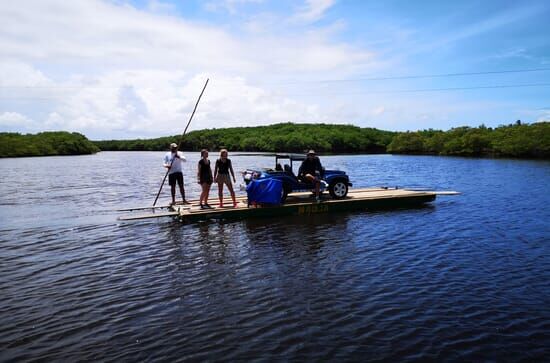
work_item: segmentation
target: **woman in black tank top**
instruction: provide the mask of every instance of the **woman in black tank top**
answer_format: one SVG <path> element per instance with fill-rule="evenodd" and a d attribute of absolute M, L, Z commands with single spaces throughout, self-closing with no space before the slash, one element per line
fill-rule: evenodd
<path fill-rule="evenodd" d="M 223 185 L 226 184 L 228 188 L 231 195 L 234 207 L 237 207 L 237 204 L 231 180 L 229 173 L 231 173 L 232 178 L 234 183 L 236 181 L 231 161 L 228 157 L 228 153 L 226 149 L 222 149 L 220 152 L 220 158 L 216 161 L 214 173 L 214 178 L 218 184 L 219 206 L 223 208 Z"/>
<path fill-rule="evenodd" d="M 200 197 L 200 205 L 201 209 L 207 208 L 211 208 L 208 203 L 208 199 L 211 185 L 213 181 L 212 172 L 210 162 L 208 158 L 208 152 L 205 148 L 201 152 L 201 158 L 198 164 L 198 171 L 197 175 L 198 179 L 198 183 L 201 185 L 202 191 Z"/>

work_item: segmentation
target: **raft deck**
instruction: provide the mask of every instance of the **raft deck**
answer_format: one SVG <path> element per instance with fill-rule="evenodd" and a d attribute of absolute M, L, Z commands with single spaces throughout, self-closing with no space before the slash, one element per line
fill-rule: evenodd
<path fill-rule="evenodd" d="M 261 205 L 257 206 L 249 205 L 246 196 L 237 196 L 237 207 L 233 207 L 231 200 L 227 195 L 224 200 L 227 204 L 223 207 L 219 207 L 217 202 L 214 198 L 210 199 L 211 209 L 201 209 L 196 200 L 186 205 L 179 204 L 167 207 L 168 211 L 152 214 L 121 217 L 120 220 L 132 220 L 170 216 L 175 217 L 184 222 L 193 222 L 211 219 L 238 219 L 262 217 L 272 217 L 288 215 L 306 215 L 347 211 L 417 206 L 434 201 L 437 195 L 449 195 L 460 194 L 455 192 L 419 191 L 402 189 L 379 188 L 351 189 L 345 199 L 332 199 L 328 193 L 322 194 L 320 202 L 316 202 L 311 192 L 297 193 L 289 195 L 285 203 L 281 205 Z"/>

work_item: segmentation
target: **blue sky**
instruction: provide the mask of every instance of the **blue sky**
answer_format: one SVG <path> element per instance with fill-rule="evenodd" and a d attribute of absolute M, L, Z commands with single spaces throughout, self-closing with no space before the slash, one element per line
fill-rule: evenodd
<path fill-rule="evenodd" d="M 282 1 L 248 0 L 174 1 L 27 0 L 0 3 L 0 109 L 0 131 L 34 132 L 48 130 L 80 131 L 92 139 L 150 137 L 181 133 L 206 78 L 210 81 L 191 129 L 272 124 L 280 121 L 340 123 L 391 130 L 444 129 L 460 126 L 496 126 L 520 119 L 526 123 L 550 119 L 550 1 L 340 1 L 334 0 Z"/>

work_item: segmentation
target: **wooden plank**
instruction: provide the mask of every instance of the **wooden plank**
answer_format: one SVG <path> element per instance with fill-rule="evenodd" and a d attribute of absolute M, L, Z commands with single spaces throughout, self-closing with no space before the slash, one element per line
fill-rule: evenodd
<path fill-rule="evenodd" d="M 153 206 L 137 207 L 133 207 L 118 209 L 116 209 L 116 211 L 125 212 L 131 211 L 146 210 L 168 209 L 170 209 L 174 206 L 168 205 L 164 205 L 166 206 Z M 192 204 L 185 204 L 177 203 L 176 206 L 180 206 L 186 208 L 184 207 L 189 206 Z"/>
<path fill-rule="evenodd" d="M 218 213 L 222 213 L 234 210 L 243 209 L 247 209 L 249 205 L 245 202 L 246 198 L 241 198 L 241 200 L 237 199 L 237 207 L 233 207 L 232 202 L 227 204 L 226 203 L 224 207 L 220 207 L 216 204 L 212 204 L 210 208 L 201 209 L 200 207 L 196 207 L 184 209 L 176 208 L 176 209 L 181 215 L 185 214 L 194 213 L 203 214 Z"/>
<path fill-rule="evenodd" d="M 165 212 L 149 214 L 134 215 L 122 216 L 118 218 L 118 220 L 125 221 L 141 220 L 146 219 L 159 218 L 173 216 L 178 216 L 179 214 L 180 213 L 174 211 L 172 212 Z"/>
<path fill-rule="evenodd" d="M 167 209 L 171 207 L 169 206 L 149 206 L 147 207 L 132 207 L 117 209 L 114 211 L 125 212 L 131 211 L 148 210 Z"/>
<path fill-rule="evenodd" d="M 461 192 L 453 191 L 435 191 L 432 193 L 435 193 L 437 195 L 459 195 L 463 194 Z"/>

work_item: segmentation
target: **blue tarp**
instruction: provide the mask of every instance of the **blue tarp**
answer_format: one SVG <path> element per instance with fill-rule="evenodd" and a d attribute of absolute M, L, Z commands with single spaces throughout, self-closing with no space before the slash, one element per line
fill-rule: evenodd
<path fill-rule="evenodd" d="M 267 179 L 263 180 L 262 179 L 258 180 L 253 180 L 248 184 L 246 189 L 248 198 L 248 203 L 260 203 L 279 204 L 281 203 L 282 189 L 282 181 L 274 179 Z"/>

